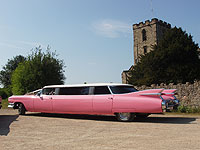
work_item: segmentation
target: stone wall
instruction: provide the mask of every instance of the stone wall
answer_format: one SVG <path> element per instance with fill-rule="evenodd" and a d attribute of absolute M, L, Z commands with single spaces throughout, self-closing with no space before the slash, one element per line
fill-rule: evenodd
<path fill-rule="evenodd" d="M 175 85 L 172 83 L 168 85 L 164 84 L 156 85 L 154 84 L 148 87 L 149 86 L 145 86 L 135 87 L 139 90 L 152 89 L 158 88 L 173 89 L 177 89 L 176 94 L 177 99 L 179 99 L 182 105 L 186 106 L 195 107 L 200 107 L 200 81 L 197 81 L 192 84 L 188 83 L 184 84 L 179 84 Z"/>

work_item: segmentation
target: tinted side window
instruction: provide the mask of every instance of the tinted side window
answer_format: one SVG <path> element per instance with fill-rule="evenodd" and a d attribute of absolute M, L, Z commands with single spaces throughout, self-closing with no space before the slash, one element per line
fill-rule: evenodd
<path fill-rule="evenodd" d="M 89 93 L 89 87 L 63 87 L 65 88 L 60 88 L 59 93 L 59 95 L 88 95 Z"/>
<path fill-rule="evenodd" d="M 42 90 L 42 94 L 47 95 L 55 95 L 55 88 L 46 88 Z"/>
<path fill-rule="evenodd" d="M 110 86 L 111 89 L 113 94 L 121 94 L 134 92 L 139 91 L 134 88 L 135 87 L 129 86 Z"/>
<path fill-rule="evenodd" d="M 95 86 L 94 93 L 95 95 L 106 94 L 111 94 L 107 86 L 97 86 L 96 88 Z"/>

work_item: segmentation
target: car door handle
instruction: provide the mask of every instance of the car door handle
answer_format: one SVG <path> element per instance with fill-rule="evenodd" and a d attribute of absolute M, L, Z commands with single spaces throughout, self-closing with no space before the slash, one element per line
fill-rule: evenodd
<path fill-rule="evenodd" d="M 110 100 L 113 100 L 113 98 L 111 97 L 107 98 Z"/>

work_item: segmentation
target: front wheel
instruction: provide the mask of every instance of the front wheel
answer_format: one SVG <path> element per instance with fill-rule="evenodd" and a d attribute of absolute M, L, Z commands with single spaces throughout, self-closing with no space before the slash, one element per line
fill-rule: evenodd
<path fill-rule="evenodd" d="M 116 113 L 116 117 L 118 121 L 127 122 L 133 121 L 135 117 L 135 114 L 133 113 L 126 113 L 120 112 L 122 113 Z"/>
<path fill-rule="evenodd" d="M 26 110 L 23 104 L 21 102 L 18 107 L 18 111 L 19 115 L 25 115 Z"/>

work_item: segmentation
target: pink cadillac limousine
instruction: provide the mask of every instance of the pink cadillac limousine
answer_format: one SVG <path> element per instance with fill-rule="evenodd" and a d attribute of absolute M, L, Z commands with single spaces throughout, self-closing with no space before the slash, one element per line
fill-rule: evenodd
<path fill-rule="evenodd" d="M 115 115 L 119 121 L 132 121 L 136 117 L 146 117 L 151 114 L 156 113 L 160 113 L 177 108 L 179 102 L 174 95 L 175 89 L 155 89 L 140 91 L 136 90 L 132 85 L 124 84 L 119 84 L 109 83 L 107 84 L 92 84 L 70 85 L 58 85 L 46 86 L 42 89 L 32 92 L 22 96 L 13 96 L 9 97 L 9 107 L 17 109 L 20 115 L 24 115 L 26 111 L 32 112 L 55 113 L 83 114 L 104 114 Z"/>

